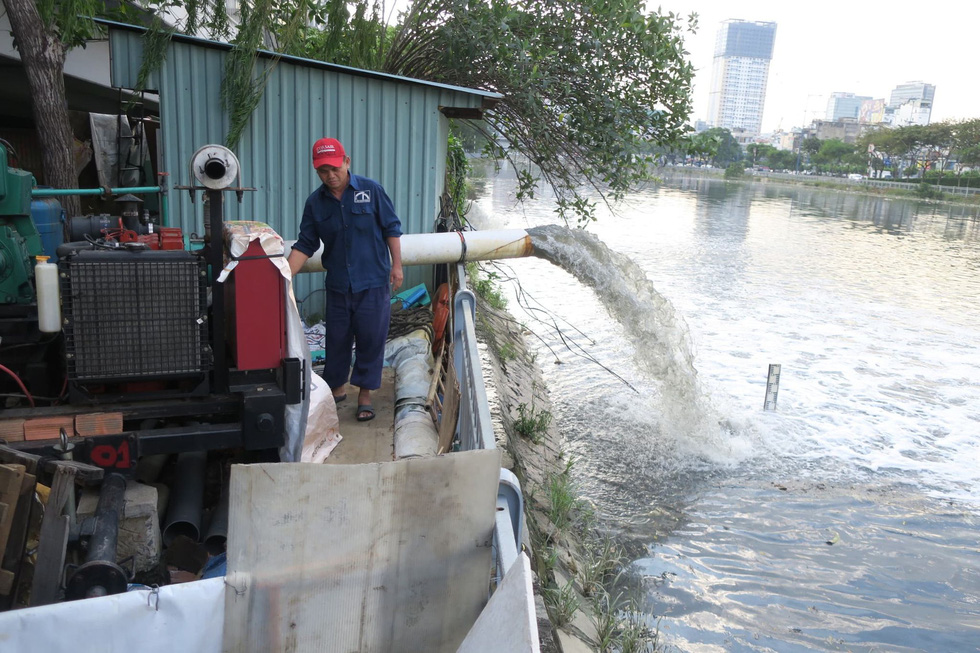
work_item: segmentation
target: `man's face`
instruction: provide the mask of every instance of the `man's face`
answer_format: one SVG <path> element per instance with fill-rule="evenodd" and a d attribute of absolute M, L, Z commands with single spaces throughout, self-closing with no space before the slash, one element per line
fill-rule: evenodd
<path fill-rule="evenodd" d="M 345 157 L 341 165 L 336 167 L 327 165 L 323 165 L 316 169 L 317 174 L 323 183 L 334 193 L 342 191 L 346 188 L 348 181 L 348 174 L 350 162 L 350 157 Z"/>

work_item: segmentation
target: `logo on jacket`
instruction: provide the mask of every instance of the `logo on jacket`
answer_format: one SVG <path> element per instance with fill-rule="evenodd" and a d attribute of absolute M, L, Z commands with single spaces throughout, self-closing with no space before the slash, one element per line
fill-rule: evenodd
<path fill-rule="evenodd" d="M 354 203 L 371 203 L 370 191 L 357 191 L 354 195 Z"/>

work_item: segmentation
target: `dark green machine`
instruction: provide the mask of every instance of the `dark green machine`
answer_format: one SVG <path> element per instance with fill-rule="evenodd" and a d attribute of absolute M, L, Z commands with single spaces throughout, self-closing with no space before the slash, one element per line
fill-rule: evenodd
<path fill-rule="evenodd" d="M 7 149 L 0 144 L 0 304 L 30 304 L 35 301 L 34 278 L 34 258 L 44 254 L 40 235 L 31 216 L 31 192 L 34 182 L 32 173 L 9 166 Z"/>

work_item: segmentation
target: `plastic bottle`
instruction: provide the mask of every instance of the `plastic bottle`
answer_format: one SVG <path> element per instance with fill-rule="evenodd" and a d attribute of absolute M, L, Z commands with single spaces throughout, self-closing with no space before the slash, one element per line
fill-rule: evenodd
<path fill-rule="evenodd" d="M 56 265 L 48 262 L 48 256 L 36 256 L 37 262 L 35 269 L 35 278 L 37 294 L 39 331 L 46 333 L 56 333 L 61 331 L 60 290 L 58 280 L 58 269 Z"/>

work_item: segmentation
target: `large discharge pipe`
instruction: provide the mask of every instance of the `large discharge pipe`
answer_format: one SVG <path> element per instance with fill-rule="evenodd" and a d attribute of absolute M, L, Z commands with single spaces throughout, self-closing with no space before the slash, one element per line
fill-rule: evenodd
<path fill-rule="evenodd" d="M 469 231 L 420 234 L 406 234 L 401 237 L 402 265 L 418 265 L 518 258 L 532 255 L 533 247 L 530 236 L 523 229 L 507 230 Z M 300 272 L 324 272 L 321 262 L 323 243 L 301 268 Z M 288 252 L 295 241 L 285 241 L 285 247 Z"/>
<path fill-rule="evenodd" d="M 65 595 L 67 600 L 72 600 L 117 594 L 126 591 L 129 576 L 116 562 L 119 523 L 122 519 L 125 501 L 126 481 L 122 475 L 115 473 L 107 475 L 104 480 L 93 520 L 94 524 L 93 531 L 88 541 L 88 550 L 85 563 L 77 568 L 67 582 Z"/>

